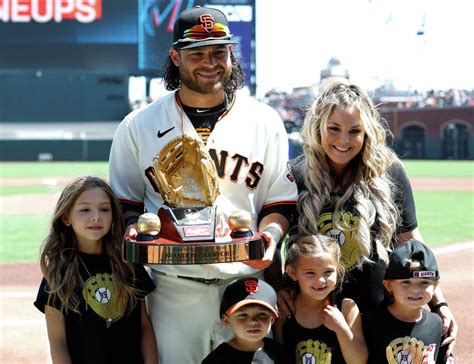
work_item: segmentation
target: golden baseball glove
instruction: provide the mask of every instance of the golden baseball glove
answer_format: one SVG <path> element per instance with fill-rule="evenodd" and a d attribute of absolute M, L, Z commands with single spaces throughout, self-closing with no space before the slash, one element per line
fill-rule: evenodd
<path fill-rule="evenodd" d="M 168 143 L 154 159 L 154 176 L 159 191 L 165 203 L 171 207 L 189 207 L 212 206 L 219 193 L 216 167 L 202 141 L 188 136 L 181 136 Z"/>

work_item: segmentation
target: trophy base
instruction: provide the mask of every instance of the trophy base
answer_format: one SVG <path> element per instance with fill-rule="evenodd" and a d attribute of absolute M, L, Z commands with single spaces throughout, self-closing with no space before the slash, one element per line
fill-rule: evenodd
<path fill-rule="evenodd" d="M 138 241 L 127 239 L 125 240 L 123 254 L 125 260 L 133 263 L 148 264 L 182 265 L 199 264 L 208 264 L 234 262 L 256 259 L 261 259 L 265 252 L 265 243 L 262 235 L 257 233 L 250 237 L 234 239 L 228 242 L 201 242 L 185 243 L 172 241 L 161 237 L 151 241 Z"/>

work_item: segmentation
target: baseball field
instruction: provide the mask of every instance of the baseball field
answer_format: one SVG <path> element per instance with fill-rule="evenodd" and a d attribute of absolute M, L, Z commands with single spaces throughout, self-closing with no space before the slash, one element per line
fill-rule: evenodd
<path fill-rule="evenodd" d="M 46 162 L 26 163 L 0 163 L 0 314 L 0 334 L 2 345 L 0 352 L 0 363 L 48 363 L 47 354 L 48 347 L 44 318 L 32 305 L 41 276 L 37 263 L 41 243 L 48 231 L 50 218 L 59 194 L 67 182 L 79 175 L 90 174 L 107 178 L 107 162 L 84 163 L 80 162 Z M 457 342 L 456 355 L 462 363 L 474 363 L 474 345 L 472 341 L 474 325 L 470 308 L 474 299 L 474 162 L 470 161 L 404 161 L 414 192 L 419 226 L 425 240 L 437 252 L 441 270 L 443 289 L 460 325 L 460 330 Z"/>

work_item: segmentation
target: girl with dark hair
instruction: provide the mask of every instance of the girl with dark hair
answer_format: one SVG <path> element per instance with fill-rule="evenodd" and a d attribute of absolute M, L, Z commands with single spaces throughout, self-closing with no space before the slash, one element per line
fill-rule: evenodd
<path fill-rule="evenodd" d="M 122 260 L 121 245 L 124 229 L 120 205 L 108 184 L 100 178 L 89 176 L 83 176 L 75 179 L 65 187 L 56 205 L 50 231 L 42 246 L 40 265 L 44 276 L 34 305 L 45 314 L 52 362 L 90 363 L 94 362 L 107 363 L 119 362 L 136 363 L 156 363 L 158 359 L 155 335 L 147 313 L 144 298 L 155 286 L 142 266 L 135 266 Z"/>
<path fill-rule="evenodd" d="M 295 363 L 334 363 L 338 364 L 351 363 L 366 363 L 368 355 L 362 331 L 362 325 L 357 304 L 351 299 L 337 300 L 337 304 L 334 296 L 339 289 L 344 277 L 344 267 L 341 260 L 341 254 L 339 246 L 335 239 L 322 235 L 310 235 L 312 236 L 297 237 L 288 242 L 285 257 L 286 272 L 290 279 L 297 284 L 297 292 L 295 300 L 295 312 L 292 316 L 283 318 L 283 323 L 279 322 L 275 327 L 277 340 L 287 348 Z"/>

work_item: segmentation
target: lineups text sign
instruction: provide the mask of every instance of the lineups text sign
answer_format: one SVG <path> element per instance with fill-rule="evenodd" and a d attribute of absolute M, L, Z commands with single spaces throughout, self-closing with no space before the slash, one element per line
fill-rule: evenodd
<path fill-rule="evenodd" d="M 0 60 L 0 69 L 41 69 L 46 70 L 61 69 L 102 70 L 132 73 L 137 70 L 137 30 L 138 6 L 136 0 L 0 0 L 0 46 L 2 50 Z"/>
<path fill-rule="evenodd" d="M 83 23 L 90 23 L 102 18 L 102 0 L 0 0 L 0 22 L 7 23 L 26 23 L 33 22 L 42 23 L 55 22 L 57 23 L 68 20 L 74 20 Z"/>
<path fill-rule="evenodd" d="M 197 5 L 211 6 L 219 9 L 225 13 L 229 21 L 230 28 L 239 44 L 234 50 L 246 75 L 246 84 L 252 88 L 255 84 L 255 0 L 64 0 L 0 0 L 0 69 L 77 69 L 119 71 L 131 74 L 142 73 L 161 76 L 165 60 L 172 42 L 172 29 L 179 13 L 185 9 Z"/>

